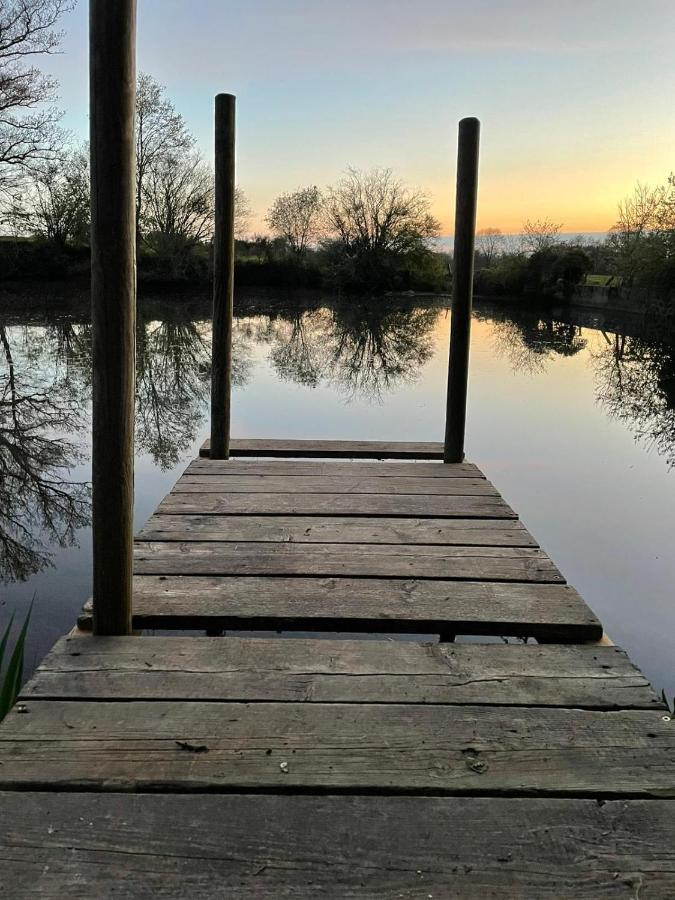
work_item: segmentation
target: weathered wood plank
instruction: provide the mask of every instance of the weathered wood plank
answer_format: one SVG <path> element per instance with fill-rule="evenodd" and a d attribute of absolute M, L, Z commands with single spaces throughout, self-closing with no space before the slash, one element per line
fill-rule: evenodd
<path fill-rule="evenodd" d="M 432 643 L 334 640 L 155 637 L 151 639 L 76 637 L 61 638 L 21 691 L 22 698 L 157 700 L 200 699 L 242 701 L 389 703 L 432 703 L 561 706 L 584 708 L 665 708 L 645 678 L 618 647 L 606 647 L 522 644 L 436 644 Z"/>
<path fill-rule="evenodd" d="M 179 479 L 172 489 L 174 493 L 247 493 L 362 494 L 413 495 L 476 496 L 500 496 L 493 485 L 484 478 L 412 478 L 408 477 L 386 478 L 336 476 L 324 476 L 246 475 L 186 474 Z"/>
<path fill-rule="evenodd" d="M 635 898 L 637 887 L 644 898 L 670 898 L 673 885 L 673 804 L 666 801 L 609 802 L 600 807 L 590 801 L 438 798 L 287 797 L 279 796 L 201 797 L 110 796 L 103 811 L 89 795 L 69 795 L 48 804 L 55 831 L 48 835 L 41 823 L 42 796 L 29 794 L 23 807 L 17 794 L 0 796 L 3 817 L 13 823 L 6 840 L 11 852 L 8 873 L 14 896 L 58 897 L 65 880 L 75 896 L 149 896 L 184 897 L 187 883 L 193 898 L 239 897 L 279 898 L 422 896 L 480 899 L 489 897 L 541 900 L 543 896 L 573 898 Z M 490 853 L 486 853 L 484 835 L 492 834 Z M 188 835 L 181 824 L 188 820 L 192 826 Z"/>
<path fill-rule="evenodd" d="M 232 577 L 140 575 L 134 576 L 134 623 L 136 628 L 197 628 L 214 627 L 245 630 L 340 631 L 434 634 L 447 630 L 460 634 L 526 635 L 563 641 L 593 641 L 602 637 L 602 625 L 573 588 L 565 585 L 514 583 L 379 579 Z M 88 627 L 89 613 L 80 618 L 81 627 Z"/>
<path fill-rule="evenodd" d="M 276 516 L 161 515 L 153 515 L 138 533 L 137 539 L 145 541 L 250 541 L 307 543 L 418 544 L 537 547 L 536 541 L 518 520 L 463 519 L 423 519 L 344 517 Z"/>
<path fill-rule="evenodd" d="M 675 729 L 660 711 L 602 711 L 533 707 L 458 706 L 409 704 L 240 703 L 189 701 L 26 701 L 8 714 L 0 731 L 0 789 L 210 791 L 311 789 L 459 794 L 533 793 L 601 797 L 675 797 Z"/>
<path fill-rule="evenodd" d="M 230 452 L 232 456 L 240 456 L 292 458 L 343 458 L 400 459 L 443 459 L 443 444 L 438 442 L 399 442 L 280 439 L 261 439 L 245 438 L 230 440 Z M 206 440 L 200 449 L 200 456 L 209 456 L 210 441 Z"/>
<path fill-rule="evenodd" d="M 675 894 L 675 803 L 667 800 L 596 801 L 560 799 L 242 795 L 227 796 L 0 793 L 0 853 L 7 895 L 18 900 L 71 897 L 167 898 L 171 900 L 236 898 L 314 900 L 318 897 L 375 900 L 387 897 L 523 900 L 589 900 L 670 900 Z"/>
<path fill-rule="evenodd" d="M 484 477 L 480 469 L 473 463 L 445 464 L 438 462 L 422 462 L 334 461 L 320 461 L 265 459 L 255 461 L 246 459 L 212 460 L 205 458 L 197 458 L 190 463 L 184 474 L 192 475 L 203 474 L 238 475 L 284 475 L 306 477 L 320 476 L 377 477 L 450 478 L 480 478 Z"/>
<path fill-rule="evenodd" d="M 134 547 L 134 574 L 241 575 L 306 575 L 317 576 L 414 578 L 561 583 L 565 580 L 549 557 L 541 550 L 536 548 L 379 545 L 310 544 L 249 542 L 144 542 L 136 540 Z"/>
<path fill-rule="evenodd" d="M 171 492 L 160 504 L 156 512 L 160 514 L 300 515 L 349 515 L 397 517 L 494 518 L 517 518 L 512 509 L 498 496 L 438 496 L 373 494 L 259 493 L 248 494 L 230 493 L 185 494 Z"/>

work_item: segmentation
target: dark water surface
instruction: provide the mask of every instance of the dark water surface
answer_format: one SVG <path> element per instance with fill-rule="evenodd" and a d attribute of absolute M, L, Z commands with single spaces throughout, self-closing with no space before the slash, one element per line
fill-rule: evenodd
<path fill-rule="evenodd" d="M 583 321 L 566 312 L 507 310 L 478 304 L 474 322 L 466 455 L 481 467 L 602 620 L 607 631 L 670 699 L 675 691 L 672 639 L 675 629 L 675 471 L 675 340 L 663 326 L 647 330 L 638 323 L 585 313 Z M 241 296 L 236 306 L 234 436 L 398 440 L 441 440 L 443 432 L 449 314 L 445 307 L 381 301 L 379 306 L 308 296 L 299 299 Z M 91 362 L 86 304 L 27 308 L 16 295 L 4 312 L 0 304 L 0 629 L 15 609 L 19 619 L 35 597 L 26 663 L 32 667 L 60 635 L 69 630 L 90 590 L 89 473 Z M 205 298 L 175 297 L 141 301 L 137 342 L 136 527 L 141 525 L 172 486 L 207 434 L 210 360 L 209 305 Z"/>

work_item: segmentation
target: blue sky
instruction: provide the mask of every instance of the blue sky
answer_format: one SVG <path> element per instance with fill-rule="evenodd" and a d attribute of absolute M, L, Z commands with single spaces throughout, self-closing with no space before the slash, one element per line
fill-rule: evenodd
<path fill-rule="evenodd" d="M 453 0 L 342 0 L 338 3 L 302 0 L 219 0 L 138 0 L 138 66 L 161 81 L 192 129 L 206 157 L 211 155 L 213 94 L 222 90 L 238 96 L 238 179 L 250 200 L 259 223 L 275 194 L 308 184 L 330 182 L 348 165 L 366 168 L 377 165 L 393 167 L 405 180 L 428 191 L 445 231 L 451 231 L 456 122 L 464 115 L 478 115 L 483 123 L 479 224 L 517 232 L 525 218 L 549 217 L 562 223 L 565 231 L 606 230 L 613 222 L 617 202 L 637 181 L 662 182 L 675 167 L 675 60 L 675 3 L 662 0 L 564 0 L 473 0 L 472 4 Z M 46 67 L 58 77 L 67 126 L 84 138 L 87 131 L 87 4 L 82 0 L 64 20 L 63 53 Z"/>

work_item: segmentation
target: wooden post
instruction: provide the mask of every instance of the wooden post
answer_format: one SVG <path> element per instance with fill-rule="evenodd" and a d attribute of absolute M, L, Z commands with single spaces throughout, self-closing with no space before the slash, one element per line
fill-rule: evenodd
<path fill-rule="evenodd" d="M 235 194 L 235 97 L 229 94 L 218 94 L 215 99 L 215 224 L 213 244 L 214 285 L 213 290 L 211 419 L 210 458 L 215 459 L 228 459 L 230 449 L 233 297 L 234 277 L 234 216 Z"/>
<path fill-rule="evenodd" d="M 93 510 L 93 627 L 96 634 L 115 635 L 131 632 L 133 512 L 136 263 L 135 258 L 135 144 L 134 137 L 136 0 L 90 0 L 90 143 L 91 165 L 91 267 L 93 358 L 92 467 Z"/>
<path fill-rule="evenodd" d="M 464 458 L 464 446 L 472 305 L 474 255 L 478 176 L 480 122 L 475 118 L 464 118 L 459 124 L 454 250 L 453 283 L 446 422 L 444 452 L 444 463 L 460 463 Z"/>

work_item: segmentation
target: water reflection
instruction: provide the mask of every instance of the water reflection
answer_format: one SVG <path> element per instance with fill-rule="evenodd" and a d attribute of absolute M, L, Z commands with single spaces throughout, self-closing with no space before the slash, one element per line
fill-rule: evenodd
<path fill-rule="evenodd" d="M 433 354 L 434 327 L 440 314 L 439 308 L 414 308 L 351 302 L 329 308 L 300 312 L 285 319 L 270 320 L 259 331 L 259 339 L 270 342 L 270 359 L 278 378 L 312 388 L 325 383 L 347 397 L 361 396 L 377 401 L 401 384 L 415 380 Z"/>
<path fill-rule="evenodd" d="M 675 341 L 656 337 L 639 337 L 623 334 L 602 332 L 605 346 L 592 355 L 597 381 L 597 396 L 604 409 L 613 418 L 626 424 L 638 440 L 665 458 L 669 468 L 675 466 Z"/>
<path fill-rule="evenodd" d="M 87 462 L 90 424 L 91 368 L 91 330 L 88 322 L 66 315 L 53 320 L 21 322 L 21 316 L 1 328 L 0 417 L 0 577 L 3 581 L 24 580 L 51 564 L 50 545 L 66 546 L 74 542 L 76 530 L 89 524 L 90 504 L 89 485 L 73 477 L 73 469 Z M 246 315 L 235 319 L 233 347 L 233 386 L 244 387 L 252 377 L 257 355 L 266 354 L 278 378 L 312 388 L 324 382 L 348 397 L 359 395 L 377 401 L 401 383 L 417 378 L 433 352 L 433 329 L 440 310 L 341 303 L 328 308 L 290 308 L 265 315 Z M 136 451 L 150 456 L 157 467 L 167 470 L 176 466 L 193 443 L 208 417 L 211 354 L 208 316 L 174 302 L 138 314 L 136 358 Z"/>
<path fill-rule="evenodd" d="M 59 328 L 45 330 L 41 342 L 34 341 L 30 330 L 8 328 L 0 324 L 0 339 L 2 366 L 0 370 L 0 580 L 5 584 L 15 580 L 24 580 L 48 566 L 51 560 L 49 545 L 68 546 L 74 542 L 76 529 L 89 523 L 89 486 L 70 477 L 71 470 L 84 458 L 75 436 L 87 426 L 81 402 L 82 380 L 73 376 L 73 369 L 68 365 L 67 333 Z"/>
<path fill-rule="evenodd" d="M 534 374 L 544 371 L 547 361 L 556 355 L 574 356 L 586 347 L 586 341 L 582 335 L 582 327 L 566 322 L 557 321 L 548 317 L 543 318 L 534 310 L 513 310 L 508 312 L 502 311 L 494 311 L 492 320 L 495 346 L 498 351 L 507 357 L 514 370 L 521 370 Z"/>
<path fill-rule="evenodd" d="M 488 310 L 478 314 L 492 322 L 495 350 L 506 357 L 514 370 L 534 374 L 541 373 L 556 356 L 571 357 L 587 347 L 588 342 L 584 332 L 602 336 L 600 341 L 594 340 L 588 351 L 588 359 L 594 375 L 595 395 L 600 406 L 609 417 L 625 424 L 638 441 L 664 458 L 669 468 L 675 466 L 675 329 L 666 323 L 650 327 L 638 322 L 614 324 L 615 331 L 585 328 L 579 324 L 546 316 L 531 310 Z"/>
<path fill-rule="evenodd" d="M 74 542 L 77 530 L 89 523 L 89 489 L 76 468 L 87 463 L 90 423 L 91 365 L 91 329 L 84 315 L 18 316 L 0 323 L 0 580 L 24 580 L 50 564 L 51 549 Z M 268 306 L 266 313 L 250 305 L 234 320 L 234 387 L 254 384 L 256 366 L 269 366 L 277 379 L 312 390 L 326 386 L 346 400 L 359 399 L 378 404 L 391 392 L 418 379 L 439 347 L 437 324 L 447 311 L 441 306 L 422 307 L 396 303 L 335 302 L 328 304 L 316 302 Z M 675 340 L 663 333 L 654 335 L 635 325 L 602 330 L 562 314 L 557 316 L 531 310 L 479 307 L 476 314 L 488 323 L 494 350 L 507 358 L 513 369 L 533 374 L 542 373 L 556 359 L 579 356 L 592 371 L 596 398 L 606 414 L 626 424 L 638 439 L 675 465 Z M 139 454 L 148 454 L 159 469 L 175 468 L 191 449 L 208 419 L 211 350 L 208 305 L 183 304 L 175 300 L 139 309 L 137 341 L 136 447 Z"/>

